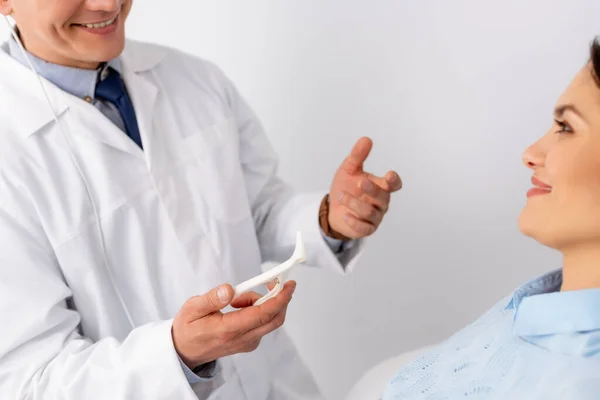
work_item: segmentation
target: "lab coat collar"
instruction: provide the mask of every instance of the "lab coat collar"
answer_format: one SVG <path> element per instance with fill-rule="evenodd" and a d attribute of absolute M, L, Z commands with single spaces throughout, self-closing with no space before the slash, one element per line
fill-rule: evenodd
<path fill-rule="evenodd" d="M 127 40 L 121 58 L 129 69 L 131 71 L 135 73 L 141 73 L 155 68 L 166 56 L 166 49 L 146 43 L 132 40 Z"/>
<path fill-rule="evenodd" d="M 33 72 L 13 58 L 8 53 L 8 43 L 3 43 L 0 47 L 0 90 L 3 94 L 0 98 L 0 107 L 4 112 L 13 114 L 19 122 L 12 127 L 18 130 L 21 135 L 27 137 L 36 132 L 51 122 L 54 118 L 40 85 Z M 69 107 L 66 98 L 56 86 L 46 79 L 41 78 L 56 115 L 60 117 Z"/>
<path fill-rule="evenodd" d="M 37 79 L 32 71 L 11 57 L 7 51 L 8 43 L 4 42 L 0 47 L 0 93 L 11 93 L 0 97 L 0 108 L 7 110 L 14 110 L 14 116 L 20 120 L 13 128 L 18 130 L 19 134 L 25 137 L 31 136 L 53 121 L 54 118 Z M 163 48 L 154 47 L 150 48 L 143 43 L 128 40 L 121 56 L 123 63 L 123 76 L 130 92 L 139 119 L 140 129 L 150 133 L 152 113 L 158 90 L 154 83 L 137 74 L 150 70 L 155 67 L 164 59 L 166 52 Z M 40 76 L 56 114 L 59 118 L 72 107 L 73 103 L 85 101 L 63 91 L 48 80 Z M 112 140 L 95 136 L 95 138 L 112 145 Z M 74 132 L 79 133 L 86 135 L 85 132 Z"/>

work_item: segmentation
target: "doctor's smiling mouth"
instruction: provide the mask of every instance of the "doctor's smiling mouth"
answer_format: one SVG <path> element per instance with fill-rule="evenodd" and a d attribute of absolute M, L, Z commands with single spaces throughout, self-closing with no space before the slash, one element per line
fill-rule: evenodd
<path fill-rule="evenodd" d="M 82 18 L 82 20 L 75 21 L 70 23 L 70 27 L 95 35 L 107 36 L 113 34 L 123 28 L 121 23 L 124 18 L 121 18 L 122 12 L 124 8 L 124 3 L 129 3 L 124 1 L 120 1 L 117 8 L 114 12 L 104 11 L 98 11 L 99 17 L 92 17 Z"/>
<path fill-rule="evenodd" d="M 115 32 L 119 29 L 119 22 L 120 8 L 118 12 L 112 17 L 108 19 L 101 21 L 90 22 L 74 23 L 71 24 L 72 27 L 83 30 L 89 33 L 97 35 L 109 35 Z"/>

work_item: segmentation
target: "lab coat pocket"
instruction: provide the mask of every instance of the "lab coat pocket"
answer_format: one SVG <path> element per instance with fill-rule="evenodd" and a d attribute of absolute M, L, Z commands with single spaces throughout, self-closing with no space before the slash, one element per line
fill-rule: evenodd
<path fill-rule="evenodd" d="M 248 218 L 251 214 L 239 154 L 239 140 L 237 126 L 233 120 L 225 119 L 206 129 L 200 134 L 189 137 L 184 140 L 186 148 L 194 155 L 195 171 L 197 175 L 194 179 L 194 183 L 198 185 L 200 194 L 205 200 L 211 217 L 229 224 L 236 224 Z"/>

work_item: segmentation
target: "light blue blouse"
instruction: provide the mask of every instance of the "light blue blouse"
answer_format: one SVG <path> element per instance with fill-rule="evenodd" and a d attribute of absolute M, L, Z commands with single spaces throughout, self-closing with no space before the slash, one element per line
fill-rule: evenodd
<path fill-rule="evenodd" d="M 483 316 L 413 363 L 402 369 L 386 388 L 383 400 L 501 399 L 554 400 L 600 400 L 600 289 L 560 292 L 562 281 L 562 270 L 557 270 L 525 284 L 495 306 Z"/>

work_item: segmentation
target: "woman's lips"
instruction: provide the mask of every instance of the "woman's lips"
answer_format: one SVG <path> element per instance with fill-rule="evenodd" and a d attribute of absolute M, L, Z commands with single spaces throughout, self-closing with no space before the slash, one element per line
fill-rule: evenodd
<path fill-rule="evenodd" d="M 548 194 L 552 191 L 552 186 L 546 184 L 539 179 L 534 176 L 531 179 L 531 183 L 535 186 L 527 192 L 527 197 L 529 198 L 535 196 L 543 195 Z"/>

